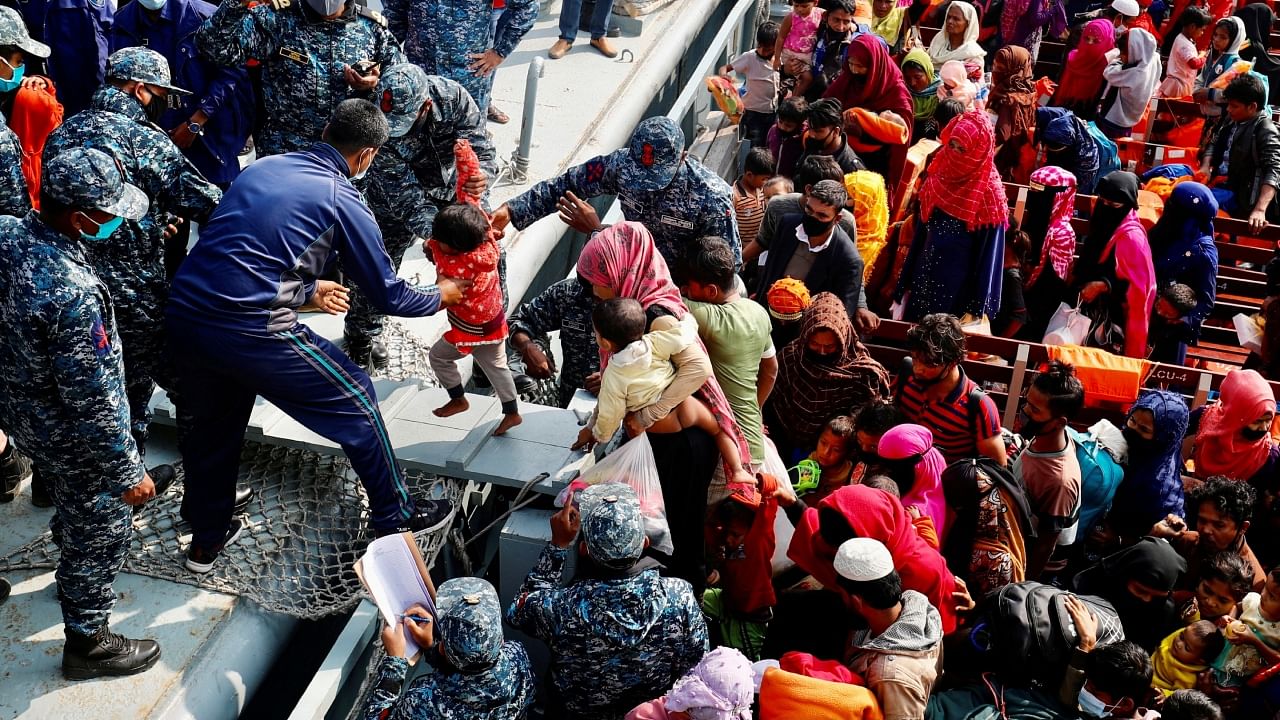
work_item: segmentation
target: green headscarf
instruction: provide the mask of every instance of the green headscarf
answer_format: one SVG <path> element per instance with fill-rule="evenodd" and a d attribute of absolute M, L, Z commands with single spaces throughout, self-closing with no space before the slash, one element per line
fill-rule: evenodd
<path fill-rule="evenodd" d="M 939 101 L 937 94 L 937 89 L 940 82 L 936 76 L 932 60 L 924 48 L 915 48 L 906 55 L 902 62 L 903 71 L 910 65 L 914 65 L 922 69 L 930 80 L 930 84 L 924 89 L 918 92 L 908 84 L 908 88 L 912 95 L 914 115 L 915 120 L 928 120 L 934 115 Z"/>

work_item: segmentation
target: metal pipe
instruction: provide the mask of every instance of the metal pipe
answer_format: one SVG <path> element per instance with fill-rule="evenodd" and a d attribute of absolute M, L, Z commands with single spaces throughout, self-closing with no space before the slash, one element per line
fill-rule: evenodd
<path fill-rule="evenodd" d="M 519 145 L 513 157 L 512 179 L 518 183 L 528 183 L 528 173 L 539 83 L 544 71 L 545 62 L 541 56 L 535 56 L 529 64 L 525 89 Z"/>

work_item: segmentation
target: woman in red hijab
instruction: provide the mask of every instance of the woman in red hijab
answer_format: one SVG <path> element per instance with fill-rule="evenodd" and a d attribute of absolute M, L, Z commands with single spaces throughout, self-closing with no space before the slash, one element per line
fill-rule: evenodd
<path fill-rule="evenodd" d="M 872 538 L 883 543 L 890 551 L 904 588 L 923 593 L 941 614 L 944 632 L 954 631 L 957 622 L 953 594 L 957 588 L 956 580 L 947 568 L 944 558 L 918 535 L 911 518 L 898 500 L 884 491 L 862 485 L 839 488 L 815 507 L 805 509 L 788 549 L 788 557 L 830 590 L 843 594 L 837 582 L 833 563 L 836 551 L 843 542 L 854 537 Z"/>
<path fill-rule="evenodd" d="M 1107 65 L 1106 53 L 1115 47 L 1115 28 L 1111 20 L 1098 19 L 1088 22 L 1083 28 L 1078 47 L 1070 52 L 1062 72 L 1061 80 L 1049 105 L 1070 109 L 1077 116 L 1087 120 L 1094 118 L 1103 80 L 1103 71 Z"/>
<path fill-rule="evenodd" d="M 910 134 L 914 116 L 912 97 L 898 66 L 893 60 L 884 42 L 875 35 L 863 34 L 854 38 L 847 51 L 845 67 L 826 90 L 823 96 L 837 99 L 845 111 L 846 133 L 851 142 L 859 142 L 858 155 L 870 169 L 886 176 L 889 188 L 896 188 L 911 140 Z M 889 137 L 896 133 L 880 131 L 888 124 L 897 124 L 880 116 L 887 110 L 900 117 L 905 131 L 896 137 Z M 879 147 L 868 152 L 867 145 Z M 855 109 L 865 112 L 851 113 Z"/>
<path fill-rule="evenodd" d="M 1191 414 L 1187 435 L 1194 437 L 1189 454 L 1194 461 L 1196 474 L 1203 478 L 1222 476 L 1238 481 L 1250 481 L 1265 470 L 1269 476 L 1274 473 L 1276 459 L 1280 452 L 1270 433 L 1277 406 L 1271 386 L 1256 370 L 1231 370 L 1222 382 L 1219 401 L 1198 409 Z M 1265 487 L 1269 482 L 1253 483 Z"/>

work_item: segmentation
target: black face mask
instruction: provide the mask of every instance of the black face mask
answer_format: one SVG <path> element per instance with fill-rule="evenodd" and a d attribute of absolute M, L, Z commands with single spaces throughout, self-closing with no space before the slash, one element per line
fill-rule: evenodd
<path fill-rule="evenodd" d="M 805 140 L 804 147 L 806 152 L 810 154 L 820 154 L 824 152 L 831 138 L 821 139 L 810 137 Z"/>
<path fill-rule="evenodd" d="M 1149 440 L 1143 437 L 1132 428 L 1126 425 L 1121 431 L 1127 443 L 1131 455 L 1135 453 L 1142 454 L 1147 454 L 1153 451 L 1155 443 L 1154 439 Z"/>
<path fill-rule="evenodd" d="M 836 353 L 825 354 L 806 348 L 804 354 L 806 361 L 817 364 L 829 364 L 836 358 Z"/>
<path fill-rule="evenodd" d="M 802 226 L 807 236 L 811 238 L 820 237 L 828 232 L 834 224 L 835 220 L 829 221 L 824 221 L 805 213 L 802 218 Z"/>
<path fill-rule="evenodd" d="M 915 483 L 915 468 L 923 456 L 916 455 L 907 458 L 892 460 L 881 460 L 881 465 L 885 472 L 899 488 L 900 496 L 905 496 L 910 493 Z"/>
<path fill-rule="evenodd" d="M 1264 438 L 1267 434 L 1267 429 L 1257 429 L 1246 427 L 1241 429 L 1241 435 L 1246 441 L 1255 442 Z"/>
<path fill-rule="evenodd" d="M 148 121 L 154 124 L 158 124 L 168 108 L 168 102 L 167 98 L 153 94 L 151 101 L 143 106 Z"/>
<path fill-rule="evenodd" d="M 1042 432 L 1047 422 L 1033 420 L 1027 415 L 1025 411 L 1020 411 L 1018 417 L 1018 434 L 1028 440 L 1034 439 Z"/>
<path fill-rule="evenodd" d="M 858 460 L 868 466 L 878 466 L 884 463 L 883 459 L 874 451 L 870 452 L 858 450 L 857 455 Z"/>

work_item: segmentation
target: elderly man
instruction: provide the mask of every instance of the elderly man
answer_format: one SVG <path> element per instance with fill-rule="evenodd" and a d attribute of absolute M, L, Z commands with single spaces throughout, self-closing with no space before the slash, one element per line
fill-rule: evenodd
<path fill-rule="evenodd" d="M 550 693 L 547 716 L 575 720 L 619 718 L 639 704 L 665 693 L 677 679 L 691 669 L 708 649 L 707 626 L 691 587 L 685 580 L 660 577 L 655 567 L 638 564 L 647 544 L 638 496 L 629 486 L 609 483 L 586 488 L 551 519 L 552 540 L 544 549 L 507 612 L 507 621 L 513 626 L 548 643 L 552 652 Z M 580 580 L 561 589 L 560 578 L 569 550 L 582 530 L 577 546 Z"/>

